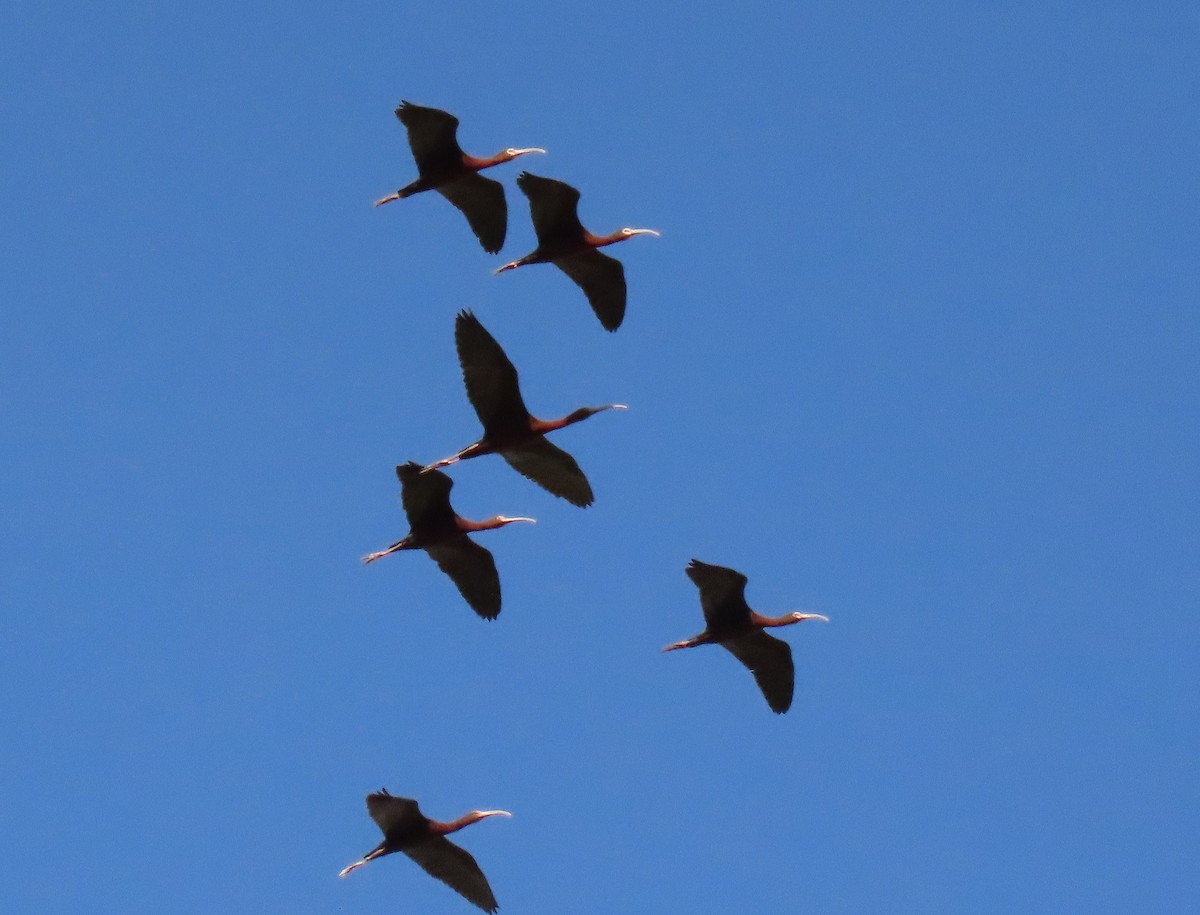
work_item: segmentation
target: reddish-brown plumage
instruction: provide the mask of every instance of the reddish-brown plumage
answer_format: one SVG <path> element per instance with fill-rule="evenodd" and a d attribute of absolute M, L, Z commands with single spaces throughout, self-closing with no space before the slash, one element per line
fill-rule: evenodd
<path fill-rule="evenodd" d="M 496 516 L 479 522 L 463 518 L 452 509 L 449 498 L 453 482 L 448 476 L 437 471 L 425 473 L 418 464 L 411 462 L 395 467 L 402 487 L 402 503 L 410 525 L 409 534 L 386 549 L 363 557 L 364 563 L 369 563 L 393 552 L 420 549 L 425 550 L 451 580 L 474 611 L 486 620 L 496 619 L 501 609 L 500 581 L 492 553 L 469 538 L 468 533 L 491 530 L 519 521 L 533 523 L 532 518 Z"/>
<path fill-rule="evenodd" d="M 484 428 L 482 438 L 452 456 L 429 465 L 428 471 L 487 454 L 498 453 L 519 472 L 553 494 L 581 507 L 592 504 L 593 496 L 590 484 L 572 457 L 548 441 L 544 435 L 610 409 L 624 409 L 624 405 L 616 404 L 594 407 L 582 407 L 559 419 L 545 420 L 531 416 L 520 394 L 517 371 L 500 346 L 472 313 L 465 311 L 458 315 L 455 332 L 456 343 L 468 396 Z"/>
<path fill-rule="evenodd" d="M 518 179 L 518 185 L 528 198 L 538 243 L 533 252 L 498 269 L 497 273 L 536 263 L 553 263 L 583 290 L 596 315 L 607 330 L 614 331 L 622 324 L 626 306 L 626 287 L 623 264 L 597 250 L 640 234 L 660 235 L 656 230 L 624 228 L 609 235 L 595 235 L 583 227 L 577 215 L 579 192 L 566 183 L 525 172 Z"/>
<path fill-rule="evenodd" d="M 508 148 L 488 157 L 476 157 L 463 152 L 457 141 L 458 119 L 444 111 L 415 105 L 405 101 L 394 112 L 405 127 L 419 174 L 418 178 L 393 194 L 375 201 L 376 206 L 431 190 L 436 190 L 464 214 L 484 249 L 494 254 L 502 248 L 506 234 L 507 208 L 503 187 L 499 183 L 478 174 L 483 170 L 533 152 L 545 153 L 541 148 Z"/>
<path fill-rule="evenodd" d="M 707 644 L 718 644 L 727 649 L 752 672 L 771 709 L 777 713 L 786 712 L 791 705 L 794 689 L 794 669 L 790 645 L 767 634 L 764 630 L 814 619 L 828 622 L 828 618 L 820 614 L 795 612 L 778 617 L 766 617 L 750 609 L 743 596 L 747 578 L 734 570 L 701 562 L 693 558 L 685 571 L 699 589 L 706 629 L 694 637 L 666 646 L 664 652 Z"/>
<path fill-rule="evenodd" d="M 383 841 L 360 859 L 342 870 L 338 877 L 343 877 L 373 859 L 397 852 L 403 852 L 433 877 L 443 882 L 486 912 L 495 913 L 499 906 L 486 878 L 471 854 L 444 837 L 490 816 L 512 816 L 508 812 L 499 810 L 472 811 L 452 822 L 441 822 L 429 819 L 422 814 L 415 800 L 390 795 L 385 788 L 377 793 L 371 793 L 366 800 L 369 814 L 385 835 Z"/>

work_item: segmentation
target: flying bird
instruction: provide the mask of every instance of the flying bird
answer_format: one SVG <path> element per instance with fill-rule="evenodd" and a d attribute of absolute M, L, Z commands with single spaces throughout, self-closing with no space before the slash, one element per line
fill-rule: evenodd
<path fill-rule="evenodd" d="M 478 174 L 483 170 L 529 153 L 546 153 L 542 148 L 508 148 L 488 158 L 480 158 L 464 153 L 457 141 L 456 134 L 459 121 L 447 112 L 402 101 L 394 113 L 405 127 L 419 174 L 417 179 L 394 193 L 375 202 L 377 206 L 429 190 L 436 190 L 464 214 L 485 251 L 496 254 L 503 247 L 507 224 L 507 204 L 502 184 Z"/>
<path fill-rule="evenodd" d="M 579 408 L 561 419 L 545 420 L 532 416 L 524 404 L 519 388 L 517 371 L 498 343 L 470 311 L 463 311 L 456 318 L 455 339 L 468 397 L 484 428 L 483 437 L 456 454 L 425 467 L 426 472 L 485 454 L 498 453 L 517 471 L 552 494 L 582 508 L 593 503 L 593 492 L 584 474 L 571 456 L 548 441 L 545 434 L 578 422 L 605 410 L 627 408 L 622 404 Z"/>
<path fill-rule="evenodd" d="M 362 557 L 366 564 L 398 550 L 424 549 L 444 573 L 450 577 L 466 601 L 478 615 L 487 620 L 496 619 L 501 609 L 500 582 L 492 554 L 467 536 L 471 532 L 495 529 L 516 522 L 535 523 L 533 518 L 496 516 L 483 521 L 471 521 L 458 516 L 450 504 L 449 495 L 454 482 L 450 477 L 438 471 L 423 473 L 420 465 L 411 462 L 395 467 L 402 489 L 402 504 L 411 528 L 409 534 L 386 549 Z"/>
<path fill-rule="evenodd" d="M 777 713 L 786 713 L 792 702 L 794 687 L 794 670 L 791 649 L 787 643 L 768 634 L 763 630 L 814 619 L 829 622 L 828 618 L 822 614 L 795 612 L 776 618 L 765 617 L 750 609 L 744 598 L 746 576 L 732 569 L 705 563 L 692 559 L 685 571 L 698 588 L 707 629 L 692 638 L 665 646 L 663 652 L 713 643 L 720 644 L 751 671 L 770 708 Z"/>
<path fill-rule="evenodd" d="M 579 191 L 566 183 L 523 172 L 516 182 L 528 198 L 538 244 L 533 252 L 496 270 L 496 274 L 529 264 L 551 262 L 561 269 L 575 283 L 580 286 L 604 328 L 609 331 L 616 331 L 623 321 L 626 307 L 626 286 L 623 266 L 620 261 L 606 255 L 597 249 L 642 234 L 660 236 L 659 232 L 651 229 L 623 228 L 607 236 L 594 235 L 583 227 L 577 215 Z"/>
<path fill-rule="evenodd" d="M 496 913 L 498 905 L 486 878 L 471 854 L 448 839 L 447 835 L 490 816 L 512 816 L 508 812 L 500 810 L 472 811 L 455 821 L 444 823 L 428 819 L 421 813 L 415 800 L 393 796 L 381 787 L 380 792 L 369 794 L 366 799 L 368 813 L 385 835 L 383 841 L 359 860 L 343 869 L 338 876 L 343 877 L 373 859 L 396 852 L 403 852 L 430 875 L 446 884 L 485 912 Z"/>

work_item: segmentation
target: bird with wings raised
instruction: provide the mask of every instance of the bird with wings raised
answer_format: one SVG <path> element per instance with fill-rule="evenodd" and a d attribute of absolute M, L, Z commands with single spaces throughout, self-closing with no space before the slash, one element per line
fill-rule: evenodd
<path fill-rule="evenodd" d="M 496 254 L 503 247 L 507 226 L 507 205 L 503 186 L 498 182 L 482 176 L 480 171 L 530 153 L 546 153 L 542 148 L 507 148 L 490 157 L 482 158 L 464 153 L 457 141 L 458 119 L 444 111 L 403 101 L 394 113 L 406 129 L 410 145 L 420 177 L 394 193 L 375 201 L 377 206 L 430 190 L 436 190 L 464 215 L 485 251 Z"/>
<path fill-rule="evenodd" d="M 462 311 L 456 319 L 455 339 L 468 397 L 483 426 L 484 436 L 454 455 L 431 464 L 425 470 L 430 471 L 485 454 L 498 453 L 517 471 L 549 492 L 580 507 L 590 506 L 594 498 L 590 484 L 573 457 L 547 440 L 548 433 L 581 421 L 606 410 L 627 408 L 622 403 L 593 407 L 581 407 L 559 420 L 544 420 L 531 415 L 525 405 L 519 387 L 517 370 L 494 338 L 470 311 Z"/>
<path fill-rule="evenodd" d="M 705 630 L 694 637 L 666 646 L 664 652 L 707 644 L 720 644 L 751 672 L 772 711 L 783 714 L 791 707 L 794 689 L 794 670 L 791 648 L 787 643 L 768 634 L 763 630 L 815 619 L 828 622 L 828 617 L 817 613 L 794 612 L 775 618 L 762 616 L 749 607 L 744 596 L 747 577 L 732 569 L 705 563 L 692 559 L 685 571 L 699 589 L 701 605 L 706 624 Z"/>

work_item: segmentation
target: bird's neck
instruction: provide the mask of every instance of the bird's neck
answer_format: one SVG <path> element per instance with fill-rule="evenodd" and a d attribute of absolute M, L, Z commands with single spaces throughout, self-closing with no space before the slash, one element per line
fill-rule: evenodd
<path fill-rule="evenodd" d="M 509 520 L 500 516 L 491 518 L 480 521 L 473 521 L 459 517 L 456 519 L 458 527 L 461 531 L 468 532 L 473 532 L 497 529 L 511 522 Z"/>
<path fill-rule="evenodd" d="M 531 430 L 538 433 L 544 433 L 560 429 L 583 420 L 593 415 L 596 411 L 592 408 L 582 407 L 563 417 L 553 420 L 546 420 L 531 418 Z"/>
<path fill-rule="evenodd" d="M 590 232 L 585 231 L 584 236 L 584 240 L 587 245 L 597 248 L 607 246 L 626 239 L 630 237 L 623 234 L 619 229 L 618 231 L 606 236 L 597 236 Z"/>
<path fill-rule="evenodd" d="M 772 628 L 794 624 L 801 621 L 790 614 L 779 617 L 766 617 L 752 611 L 751 620 L 754 626 L 761 628 Z"/>
<path fill-rule="evenodd" d="M 463 153 L 463 165 L 468 169 L 476 171 L 480 171 L 509 161 L 514 157 L 506 151 L 502 151 L 492 156 L 482 158 Z"/>
<path fill-rule="evenodd" d="M 430 820 L 429 825 L 430 830 L 436 833 L 444 835 L 458 831 L 495 813 L 491 811 L 472 811 L 453 821 L 446 823 Z"/>

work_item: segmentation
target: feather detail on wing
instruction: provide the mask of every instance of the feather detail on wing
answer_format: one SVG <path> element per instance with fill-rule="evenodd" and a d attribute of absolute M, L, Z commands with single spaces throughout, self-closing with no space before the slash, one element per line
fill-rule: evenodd
<path fill-rule="evenodd" d="M 707 625 L 710 630 L 716 630 L 747 625 L 750 619 L 750 610 L 744 598 L 744 590 L 748 580 L 746 576 L 732 569 L 705 563 L 692 559 L 686 569 L 686 573 L 699 589 L 702 608 Z"/>
<path fill-rule="evenodd" d="M 563 258 L 557 259 L 552 262 L 582 289 L 601 324 L 610 332 L 619 329 L 625 315 L 627 292 L 623 266 L 621 262 L 595 249 L 589 249 Z"/>
<path fill-rule="evenodd" d="M 455 523 L 455 514 L 450 505 L 449 497 L 454 481 L 447 475 L 435 469 L 423 474 L 421 465 L 411 462 L 395 467 L 402 487 L 401 502 L 412 530 L 435 530 L 452 529 Z"/>
<path fill-rule="evenodd" d="M 463 214 L 486 252 L 495 254 L 500 251 L 505 242 L 507 221 L 507 207 L 503 186 L 497 181 L 473 173 L 437 187 L 437 191 Z"/>
<path fill-rule="evenodd" d="M 406 128 L 411 149 L 419 171 L 423 174 L 444 172 L 448 168 L 461 167 L 463 152 L 457 141 L 456 134 L 459 123 L 458 119 L 447 112 L 437 109 L 414 105 L 403 101 L 394 113 Z"/>
<path fill-rule="evenodd" d="M 491 621 L 497 617 L 501 608 L 501 594 L 499 576 L 491 552 L 473 541 L 464 534 L 451 540 L 429 546 L 426 551 L 439 567 L 454 583 L 466 601 L 480 617 Z"/>
<path fill-rule="evenodd" d="M 524 171 L 517 179 L 518 186 L 530 201 L 531 216 L 539 244 L 549 243 L 563 237 L 567 239 L 581 238 L 584 231 L 577 214 L 577 206 L 580 196 L 579 191 L 563 182 L 534 175 Z"/>
<path fill-rule="evenodd" d="M 593 502 L 593 492 L 585 476 L 572 456 L 548 441 L 542 436 L 534 436 L 515 447 L 502 450 L 501 455 L 514 469 L 549 492 L 579 507 L 586 507 Z"/>
<path fill-rule="evenodd" d="M 455 331 L 456 346 L 468 396 L 487 434 L 528 426 L 529 415 L 519 391 L 517 371 L 498 343 L 469 310 L 458 314 Z"/>
<path fill-rule="evenodd" d="M 495 913 L 498 909 L 498 904 L 486 878 L 471 854 L 442 835 L 434 835 L 401 850 L 431 876 L 443 882 L 471 902 L 488 913 Z"/>
<path fill-rule="evenodd" d="M 723 641 L 719 643 L 728 650 L 745 666 L 752 672 L 759 687 L 772 711 L 782 714 L 788 710 L 792 702 L 794 687 L 794 665 L 789 644 L 760 630 L 754 630 L 747 634 Z"/>
<path fill-rule="evenodd" d="M 366 802 L 369 814 L 386 836 L 397 831 L 412 828 L 419 825 L 424 819 L 415 800 L 391 795 L 384 789 L 377 793 L 373 793 L 367 796 Z"/>

